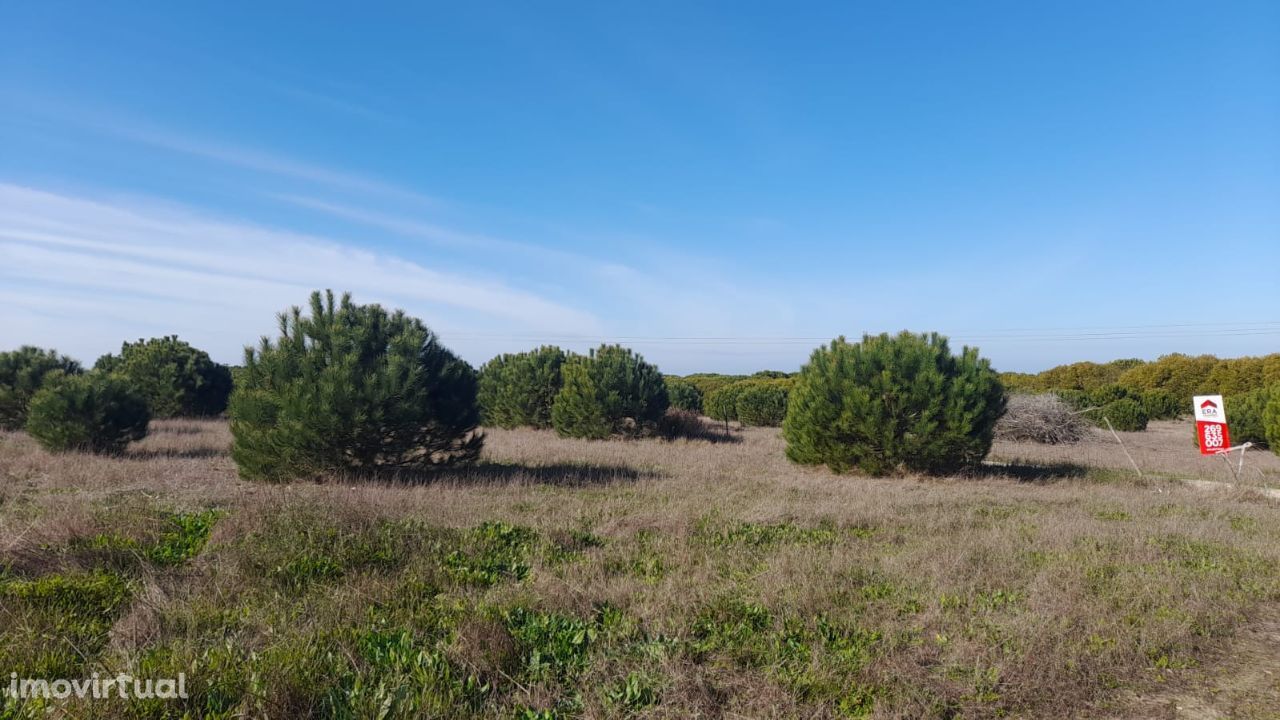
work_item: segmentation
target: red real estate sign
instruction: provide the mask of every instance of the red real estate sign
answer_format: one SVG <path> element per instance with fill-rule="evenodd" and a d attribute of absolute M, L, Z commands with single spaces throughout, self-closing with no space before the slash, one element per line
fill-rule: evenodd
<path fill-rule="evenodd" d="M 1193 405 L 1201 454 L 1206 455 L 1216 454 L 1231 447 L 1224 403 L 1221 395 L 1211 395 L 1207 396 L 1194 396 Z"/>

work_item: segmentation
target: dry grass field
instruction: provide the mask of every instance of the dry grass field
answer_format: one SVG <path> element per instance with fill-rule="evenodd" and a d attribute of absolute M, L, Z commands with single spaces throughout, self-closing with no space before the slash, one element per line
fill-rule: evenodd
<path fill-rule="evenodd" d="M 989 470 L 975 477 L 867 479 L 789 465 L 777 430 L 734 430 L 734 441 L 573 441 L 536 431 L 491 431 L 479 468 L 391 482 L 330 481 L 273 486 L 240 482 L 228 454 L 229 432 L 221 421 L 169 421 L 122 458 L 47 454 L 22 434 L 0 435 L 0 669 L 24 676 L 77 678 L 123 671 L 157 679 L 186 672 L 191 696 L 185 700 L 50 702 L 56 717 L 473 717 L 1280 718 L 1280 505 L 1257 489 L 1280 486 L 1280 457 L 1252 452 L 1241 486 L 1191 486 L 1182 479 L 1230 480 L 1224 462 L 1198 457 L 1185 424 L 1153 422 L 1151 431 L 1123 436 L 1145 476 L 1139 480 L 1109 434 L 1066 448 L 998 443 Z M 0 709 L 0 717 L 40 716 L 45 711 L 33 703 Z"/>

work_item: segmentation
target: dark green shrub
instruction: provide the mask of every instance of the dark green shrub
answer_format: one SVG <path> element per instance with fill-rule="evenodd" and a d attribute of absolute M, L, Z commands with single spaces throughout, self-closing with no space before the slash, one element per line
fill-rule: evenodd
<path fill-rule="evenodd" d="M 483 422 L 487 425 L 506 428 L 525 426 L 540 428 L 551 428 L 551 411 L 554 400 L 562 386 L 561 369 L 567 355 L 559 347 L 545 346 L 532 351 L 514 354 L 504 354 L 494 358 L 482 366 L 478 374 L 478 397 Z"/>
<path fill-rule="evenodd" d="M 49 451 L 86 451 L 103 454 L 119 454 L 130 443 L 146 436 L 150 418 L 146 400 L 122 379 L 105 373 L 94 373 L 66 376 L 50 382 L 31 399 L 26 425 L 27 432 Z"/>
<path fill-rule="evenodd" d="M 31 346 L 22 346 L 19 350 L 0 353 L 0 429 L 15 430 L 21 429 L 26 421 L 28 405 L 33 395 L 41 389 L 46 379 L 59 374 L 74 375 L 83 372 L 80 364 L 74 360 L 60 355 L 55 350 L 44 350 Z"/>
<path fill-rule="evenodd" d="M 1110 421 L 1112 427 L 1118 431 L 1136 432 L 1146 430 L 1148 423 L 1148 415 L 1140 402 L 1131 398 L 1125 397 L 1110 402 L 1096 410 L 1085 414 L 1097 424 L 1106 428 L 1105 419 Z"/>
<path fill-rule="evenodd" d="M 681 379 L 694 385 L 698 390 L 705 404 L 710 394 L 721 388 L 739 381 L 746 377 L 739 375 L 728 375 L 712 373 L 696 373 L 684 376 Z"/>
<path fill-rule="evenodd" d="M 475 460 L 482 447 L 474 370 L 441 345 L 435 335 L 421 321 L 398 310 L 390 314 L 379 305 L 355 305 L 346 293 L 336 305 L 332 291 L 311 294 L 309 318 L 296 307 L 279 317 L 281 337 L 274 342 L 264 336 L 258 349 L 246 348 L 244 369 L 230 401 L 232 456 L 244 478 L 276 481 L 328 472 L 370 472 L 399 469 L 417 470 Z"/>
<path fill-rule="evenodd" d="M 1074 412 L 1078 412 L 1086 410 L 1094 406 L 1088 392 L 1077 390 L 1058 390 L 1053 392 Z"/>
<path fill-rule="evenodd" d="M 701 413 L 703 409 L 703 399 L 701 393 L 696 385 L 686 380 L 670 376 L 664 376 L 671 407 L 695 413 Z"/>
<path fill-rule="evenodd" d="M 214 362 L 208 354 L 173 336 L 123 343 L 120 355 L 104 355 L 95 364 L 94 369 L 119 375 L 147 399 L 154 417 L 204 416 L 217 415 L 226 409 L 232 385 L 231 371 L 227 366 Z"/>
<path fill-rule="evenodd" d="M 575 356 L 565 362 L 562 369 L 563 385 L 555 400 L 552 410 L 553 425 L 559 434 L 566 437 L 600 439 L 614 434 L 637 435 L 653 432 L 669 406 L 669 400 L 663 377 L 657 368 L 629 349 L 614 345 L 604 345 L 585 356 Z"/>
<path fill-rule="evenodd" d="M 1230 430 L 1231 445 L 1239 445 L 1249 442 L 1261 447 L 1269 447 L 1264 418 L 1268 403 L 1275 396 L 1280 395 L 1280 385 L 1267 388 L 1261 388 L 1245 393 L 1229 396 L 1224 399 Z"/>
<path fill-rule="evenodd" d="M 764 426 L 775 427 L 781 425 L 786 413 L 789 382 L 785 381 L 747 381 L 737 394 L 736 403 L 736 412 L 738 420 L 745 426 Z"/>
<path fill-rule="evenodd" d="M 1272 385 L 1270 396 L 1263 410 L 1263 427 L 1267 444 L 1275 454 L 1280 455 L 1280 385 Z"/>
<path fill-rule="evenodd" d="M 806 464 L 825 464 L 838 473 L 856 467 L 872 475 L 885 475 L 903 469 L 928 473 L 947 473 L 978 464 L 990 449 L 996 423 L 1005 410 L 1005 392 L 996 373 L 976 349 L 968 348 L 953 356 L 946 339 L 935 333 L 926 335 L 904 332 L 898 335 L 865 336 L 858 344 L 841 338 L 815 350 L 792 386 L 783 428 L 789 460 Z"/>
<path fill-rule="evenodd" d="M 1101 407 L 1121 399 L 1128 399 L 1140 401 L 1141 395 L 1132 389 L 1116 384 L 1108 384 L 1096 388 L 1088 393 L 1090 405 Z"/>
<path fill-rule="evenodd" d="M 1171 393 L 1164 391 L 1148 391 L 1140 393 L 1140 401 L 1150 419 L 1155 420 L 1167 420 L 1176 419 L 1189 413 L 1191 404 L 1191 397 L 1181 398 Z"/>

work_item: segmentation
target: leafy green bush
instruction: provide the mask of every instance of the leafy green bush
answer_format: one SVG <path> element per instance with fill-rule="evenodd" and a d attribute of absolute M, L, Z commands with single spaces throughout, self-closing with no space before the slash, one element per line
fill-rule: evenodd
<path fill-rule="evenodd" d="M 936 334 L 903 333 L 896 335 L 864 336 L 860 343 L 850 343 L 842 337 L 814 351 L 792 386 L 783 428 L 789 460 L 806 464 L 825 464 L 838 473 L 856 467 L 872 475 L 888 474 L 902 469 L 930 473 L 949 473 L 979 463 L 990 449 L 996 423 L 1005 410 L 1005 392 L 996 373 L 976 349 L 968 348 L 953 356 L 946 339 Z"/>
<path fill-rule="evenodd" d="M 654 431 L 669 406 L 669 399 L 663 377 L 657 368 L 629 349 L 614 345 L 604 345 L 585 356 L 576 356 L 567 360 L 562 368 L 563 386 L 556 398 L 552 410 L 553 425 L 559 434 L 566 437 L 601 439 L 615 434 L 638 435 Z"/>
<path fill-rule="evenodd" d="M 739 381 L 745 379 L 745 376 L 737 375 L 729 375 L 714 373 L 696 373 L 684 376 L 681 379 L 694 385 L 698 390 L 705 404 L 710 394 L 721 388 Z"/>
<path fill-rule="evenodd" d="M 231 396 L 232 455 L 243 478 L 276 481 L 328 472 L 370 472 L 389 469 L 420 469 L 473 461 L 482 447 L 474 370 L 441 345 L 435 335 L 421 321 L 398 310 L 391 314 L 378 305 L 355 305 L 346 293 L 336 305 L 332 291 L 311 294 L 309 318 L 297 307 L 279 317 L 281 337 L 274 342 L 264 336 L 258 349 L 246 348 L 242 380 Z"/>
<path fill-rule="evenodd" d="M 664 380 L 666 384 L 671 407 L 695 413 L 701 413 L 703 409 L 703 396 L 695 384 L 683 379 L 671 376 L 665 376 Z"/>
<path fill-rule="evenodd" d="M 506 428 L 525 426 L 540 428 L 551 428 L 551 411 L 554 400 L 562 386 L 561 369 L 567 355 L 559 347 L 544 346 L 532 351 L 497 356 L 482 366 L 478 374 L 478 397 L 483 422 L 487 425 Z"/>
<path fill-rule="evenodd" d="M 1184 403 L 1190 403 L 1192 396 L 1200 392 L 1215 392 L 1208 383 L 1209 375 L 1220 361 L 1212 355 L 1190 356 L 1175 353 L 1163 356 L 1155 361 L 1130 369 L 1120 376 L 1118 383 L 1142 392 L 1161 391 L 1183 399 Z"/>
<path fill-rule="evenodd" d="M 1191 398 L 1181 398 L 1169 392 L 1159 390 L 1140 392 L 1140 402 L 1151 420 L 1165 420 L 1176 419 L 1190 412 Z"/>
<path fill-rule="evenodd" d="M 746 381 L 736 397 L 736 412 L 738 420 L 745 426 L 780 426 L 786 414 L 789 381 Z"/>
<path fill-rule="evenodd" d="M 1106 427 L 1105 419 L 1110 420 L 1111 426 L 1118 431 L 1136 432 L 1146 430 L 1148 423 L 1148 415 L 1140 402 L 1128 397 L 1122 397 L 1106 404 L 1102 407 L 1085 414 L 1097 424 Z"/>
<path fill-rule="evenodd" d="M 1249 392 L 1228 396 L 1224 398 L 1229 425 L 1232 445 L 1238 445 L 1249 442 L 1261 447 L 1269 447 L 1264 418 L 1267 406 L 1273 397 L 1280 395 L 1280 385 L 1267 388 L 1260 388 Z"/>
<path fill-rule="evenodd" d="M 1264 408 L 1262 420 L 1267 444 L 1276 454 L 1280 455 L 1280 385 L 1272 386 L 1271 395 Z"/>
<path fill-rule="evenodd" d="M 26 425 L 27 432 L 49 451 L 86 451 L 103 454 L 121 453 L 127 445 L 146 436 L 150 418 L 149 410 L 145 399 L 120 378 L 103 373 L 93 373 L 63 377 L 49 383 L 31 398 Z"/>
<path fill-rule="evenodd" d="M 28 404 L 35 393 L 40 390 L 46 380 L 61 374 L 76 375 L 82 372 L 80 364 L 74 360 L 60 355 L 55 350 L 44 350 L 31 346 L 22 346 L 19 350 L 0 353 L 0 429 L 15 430 L 22 428 L 26 421 Z"/>
<path fill-rule="evenodd" d="M 123 343 L 120 355 L 104 355 L 95 364 L 94 369 L 120 375 L 148 401 L 153 417 L 203 416 L 217 415 L 226 409 L 232 385 L 231 371 L 227 366 L 214 362 L 208 354 L 173 336 Z"/>
<path fill-rule="evenodd" d="M 737 401 L 741 391 L 745 388 L 745 384 L 739 381 L 724 385 L 714 390 L 704 397 L 704 411 L 710 418 L 724 422 L 734 421 L 738 420 L 737 411 Z"/>

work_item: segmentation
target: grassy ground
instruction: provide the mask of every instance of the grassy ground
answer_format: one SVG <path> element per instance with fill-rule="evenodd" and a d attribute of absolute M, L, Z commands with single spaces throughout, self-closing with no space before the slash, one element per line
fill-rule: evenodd
<path fill-rule="evenodd" d="M 254 485 L 236 479 L 225 423 L 166 422 L 122 459 L 47 455 L 21 434 L 0 435 L 0 673 L 73 678 L 126 671 L 151 679 L 187 673 L 188 700 L 52 702 L 71 717 L 587 717 L 845 717 L 934 718 L 1175 716 L 1273 718 L 1280 707 L 1275 632 L 1280 623 L 1280 505 L 1247 488 L 1208 492 L 1173 478 L 1230 479 L 1222 462 L 1198 458 L 1185 426 L 1163 424 L 1125 438 L 1149 477 L 1138 481 L 1109 436 L 1067 450 L 1000 444 L 993 459 L 1007 464 L 976 477 L 934 480 L 841 478 L 787 464 L 776 430 L 736 431 L 737 442 L 577 442 L 534 431 L 491 431 L 484 466 L 423 482 Z M 1280 459 L 1258 453 L 1247 460 L 1251 486 L 1280 486 Z M 41 707 L 9 704 L 0 717 L 37 716 Z"/>

